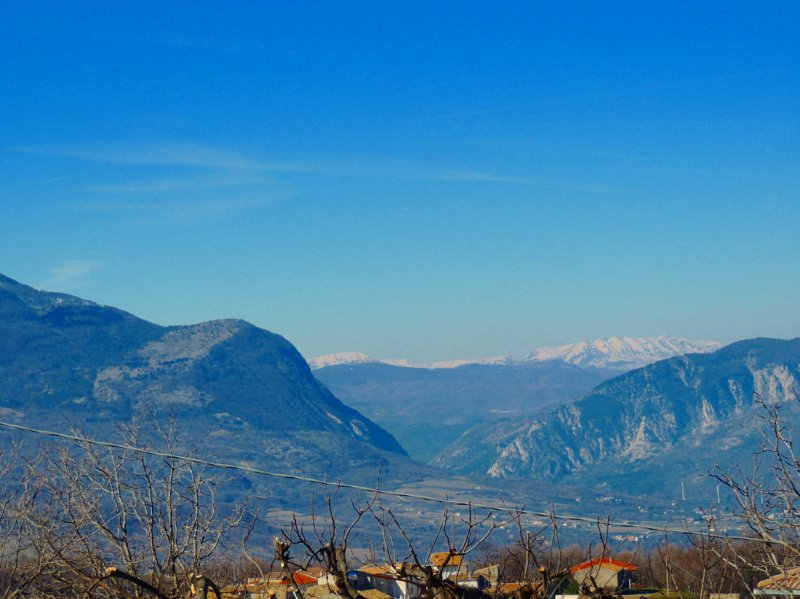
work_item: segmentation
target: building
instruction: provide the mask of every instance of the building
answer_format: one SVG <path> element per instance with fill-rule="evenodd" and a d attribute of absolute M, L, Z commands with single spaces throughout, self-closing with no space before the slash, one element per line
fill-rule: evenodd
<path fill-rule="evenodd" d="M 412 564 L 400 563 L 392 565 L 366 565 L 353 572 L 354 587 L 365 597 L 368 590 L 372 590 L 395 599 L 417 599 L 421 593 L 423 580 L 413 574 L 417 570 Z M 491 566 L 480 571 L 470 574 L 462 555 L 443 552 L 431 554 L 431 566 L 441 577 L 464 589 L 472 589 L 484 592 L 497 582 L 499 566 Z M 419 576 L 424 575 L 417 572 Z"/>
<path fill-rule="evenodd" d="M 800 567 L 794 567 L 759 582 L 756 589 L 753 590 L 754 595 L 759 596 L 796 597 L 800 597 Z"/>
<path fill-rule="evenodd" d="M 363 596 L 362 590 L 373 589 L 396 599 L 416 599 L 420 593 L 420 586 L 412 581 L 399 579 L 395 568 L 389 565 L 369 565 L 360 567 L 356 572 L 355 586 Z"/>
<path fill-rule="evenodd" d="M 452 578 L 467 573 L 466 564 L 463 560 L 463 554 L 447 552 L 440 552 L 436 553 L 432 553 L 430 557 L 432 566 L 441 574 L 442 578 Z"/>
<path fill-rule="evenodd" d="M 630 588 L 633 578 L 632 574 L 637 568 L 634 564 L 613 559 L 606 557 L 592 559 L 572 567 L 570 571 L 572 577 L 580 587 L 585 586 L 589 589 L 593 590 L 616 591 Z"/>
<path fill-rule="evenodd" d="M 221 590 L 225 599 L 300 599 L 294 591 L 288 577 L 281 573 L 269 573 L 263 578 L 251 578 L 242 583 L 226 587 Z M 291 575 L 294 583 L 304 594 L 307 589 L 317 585 L 317 579 L 313 574 L 300 572 L 296 572 Z"/>

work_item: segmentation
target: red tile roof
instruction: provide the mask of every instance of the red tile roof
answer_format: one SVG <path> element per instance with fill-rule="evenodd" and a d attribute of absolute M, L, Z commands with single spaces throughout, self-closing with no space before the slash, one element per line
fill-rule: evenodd
<path fill-rule="evenodd" d="M 637 570 L 637 566 L 631 563 L 612 559 L 607 557 L 602 558 L 597 558 L 581 563 L 569 569 L 573 573 L 583 570 L 595 567 L 600 567 L 619 571 L 620 570 Z"/>
<path fill-rule="evenodd" d="M 275 585 L 283 585 L 287 586 L 291 583 L 288 578 L 282 574 L 270 574 L 268 578 L 264 580 L 254 579 L 249 579 L 248 582 L 268 584 Z M 292 578 L 297 585 L 302 585 L 317 584 L 317 578 L 302 572 L 295 572 L 291 574 Z"/>

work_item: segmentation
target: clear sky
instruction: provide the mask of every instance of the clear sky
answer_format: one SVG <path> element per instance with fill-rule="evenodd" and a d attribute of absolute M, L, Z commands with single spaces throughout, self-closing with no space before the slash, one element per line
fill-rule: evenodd
<path fill-rule="evenodd" d="M 0 21 L 0 272 L 25 283 L 114 305 L 161 324 L 181 324 L 234 316 L 287 336 L 308 357 L 338 350 L 423 360 L 524 354 L 535 347 L 614 335 L 670 335 L 725 341 L 757 336 L 800 336 L 800 2 L 635 2 L 4 2 Z"/>

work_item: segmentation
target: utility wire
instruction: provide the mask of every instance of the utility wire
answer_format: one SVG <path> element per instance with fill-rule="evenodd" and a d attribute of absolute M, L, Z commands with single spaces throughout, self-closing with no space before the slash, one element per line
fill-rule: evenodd
<path fill-rule="evenodd" d="M 196 457 L 164 452 L 153 449 L 106 441 L 97 440 L 77 435 L 41 429 L 0 421 L 0 427 L 77 443 L 122 450 L 191 463 L 213 468 L 243 472 L 251 474 L 324 486 L 348 489 L 384 496 L 417 500 L 451 506 L 482 509 L 570 522 L 630 529 L 666 534 L 693 535 L 703 535 L 710 538 L 747 541 L 766 543 L 764 539 L 746 536 L 717 534 L 709 531 L 681 529 L 587 517 L 534 511 L 522 508 L 435 497 L 400 491 L 392 491 L 344 482 L 333 482 L 301 475 L 277 472 L 246 466 L 214 461 Z"/>

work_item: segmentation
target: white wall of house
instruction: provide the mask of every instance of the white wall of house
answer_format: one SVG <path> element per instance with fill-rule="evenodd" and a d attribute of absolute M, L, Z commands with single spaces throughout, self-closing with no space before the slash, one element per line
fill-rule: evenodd
<path fill-rule="evenodd" d="M 596 565 L 596 566 L 575 572 L 572 575 L 573 579 L 580 585 L 593 579 L 596 585 L 600 588 L 607 590 L 617 590 L 620 578 L 618 569 L 614 569 Z"/>
<path fill-rule="evenodd" d="M 418 599 L 420 592 L 419 586 L 410 583 L 406 581 L 368 575 L 366 578 L 368 583 L 371 587 L 397 599 Z"/>

